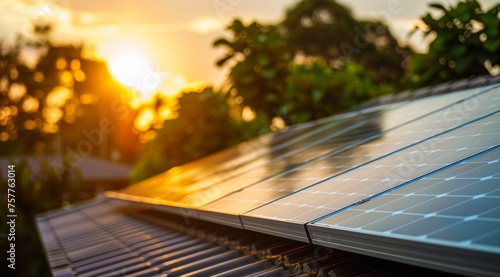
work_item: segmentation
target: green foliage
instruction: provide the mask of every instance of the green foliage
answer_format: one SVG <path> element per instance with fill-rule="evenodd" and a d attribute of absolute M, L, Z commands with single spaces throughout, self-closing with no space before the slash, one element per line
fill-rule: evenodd
<path fill-rule="evenodd" d="M 43 248 L 39 239 L 34 222 L 34 215 L 61 207 L 65 204 L 81 200 L 82 193 L 82 183 L 79 171 L 69 166 L 67 162 L 62 163 L 61 168 L 56 168 L 42 160 L 40 172 L 35 172 L 31 169 L 27 160 L 23 159 L 16 162 L 13 161 L 9 163 L 15 166 L 15 199 L 16 229 L 16 271 L 17 276 L 50 276 L 48 267 L 44 255 Z M 6 193 L 8 188 L 6 180 L 0 179 L 0 190 Z M 0 213 L 4 215 L 8 214 L 6 204 L 2 204 L 0 208 Z M 0 232 L 3 234 L 8 234 L 7 224 L 2 224 Z M 7 267 L 5 259 L 1 266 Z"/>
<path fill-rule="evenodd" d="M 292 60 L 292 56 L 287 46 L 279 33 L 278 27 L 271 25 L 264 25 L 254 22 L 246 26 L 240 20 L 234 20 L 232 24 L 228 28 L 232 36 L 232 40 L 219 39 L 213 43 L 215 47 L 222 46 L 226 47 L 228 51 L 227 55 L 218 61 L 217 65 L 221 66 L 230 62 L 234 64 L 229 75 L 232 85 L 232 89 L 236 90 L 238 95 L 243 97 L 243 105 L 247 105 L 253 108 L 257 113 L 262 112 L 270 118 L 274 116 L 274 109 L 280 102 L 284 92 L 284 85 L 286 81 L 286 77 L 290 74 L 289 64 Z"/>
<path fill-rule="evenodd" d="M 409 48 L 401 46 L 384 23 L 376 21 L 360 21 L 354 18 L 349 9 L 333 0 L 305 0 L 300 2 L 295 6 L 287 11 L 286 16 L 282 24 L 284 31 L 284 39 L 295 55 L 299 54 L 323 59 L 331 68 L 338 68 L 349 62 L 355 62 L 362 65 L 368 72 L 373 80 L 378 83 L 387 83 L 398 84 L 406 67 L 406 61 L 412 52 Z"/>
<path fill-rule="evenodd" d="M 216 63 L 220 66 L 231 64 L 232 68 L 229 74 L 229 78 L 231 85 L 230 92 L 243 99 L 241 105 L 249 107 L 256 112 L 258 122 L 264 120 L 269 127 L 274 117 L 280 117 L 287 125 L 294 124 L 316 119 L 334 114 L 384 93 L 390 92 L 392 87 L 372 80 L 373 75 L 361 65 L 354 62 L 345 61 L 333 69 L 323 58 L 304 58 L 303 62 L 297 62 L 293 60 L 294 55 L 281 34 L 278 26 L 267 26 L 254 22 L 245 26 L 240 20 L 235 20 L 228 28 L 231 33 L 231 40 L 220 39 L 213 43 L 215 47 L 222 46 L 228 50 L 227 55 Z M 380 55 L 380 59 L 385 57 Z"/>
<path fill-rule="evenodd" d="M 330 0 L 308 0 L 301 1 L 295 6 L 287 11 L 283 25 L 286 31 L 286 36 L 288 41 L 295 52 L 302 52 L 307 55 L 322 57 L 327 61 L 334 60 L 345 57 L 346 53 L 342 51 L 341 45 L 347 45 L 354 46 L 356 34 L 363 40 L 364 35 L 359 28 L 359 22 L 355 20 L 349 9 L 342 5 Z M 359 35 L 355 32 L 359 29 Z"/>
<path fill-rule="evenodd" d="M 217 92 L 210 88 L 206 88 L 199 92 L 194 91 L 183 93 L 179 100 L 178 118 L 166 120 L 154 139 L 148 142 L 141 159 L 137 162 L 131 177 L 133 183 L 164 171 L 172 167 L 180 165 L 223 149 L 235 144 L 241 140 L 237 122 L 230 118 L 230 108 L 227 102 L 228 95 Z"/>
<path fill-rule="evenodd" d="M 375 97 L 394 91 L 394 87 L 390 85 L 378 85 L 374 83 L 369 74 L 361 65 L 351 62 L 338 69 L 334 70 L 327 66 L 321 60 L 317 60 L 309 64 L 294 64 L 290 80 L 287 84 L 285 96 L 278 109 L 281 114 L 287 114 L 287 118 L 291 124 L 295 124 L 328 116 L 343 110 L 346 110 Z"/>
<path fill-rule="evenodd" d="M 435 18 L 429 13 L 421 18 L 427 27 L 424 31 L 425 36 L 435 36 L 429 47 L 427 54 L 416 54 L 411 60 L 410 69 L 407 75 L 406 79 L 410 86 L 416 87 L 434 84 L 456 79 L 461 79 L 476 75 L 486 75 L 490 72 L 487 67 L 500 64 L 500 3 L 485 12 L 476 0 L 465 0 L 447 8 L 437 3 L 429 5 L 434 10 L 441 14 Z"/>

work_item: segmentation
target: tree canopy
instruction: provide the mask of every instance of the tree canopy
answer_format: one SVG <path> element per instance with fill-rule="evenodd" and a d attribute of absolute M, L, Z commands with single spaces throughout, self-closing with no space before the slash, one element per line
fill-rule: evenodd
<path fill-rule="evenodd" d="M 316 119 L 337 113 L 376 96 L 394 91 L 393 87 L 398 84 L 403 73 L 406 59 L 411 52 L 408 48 L 400 46 L 383 23 L 374 21 L 357 21 L 348 9 L 332 0 L 309 0 L 300 2 L 294 7 L 289 9 L 282 23 L 274 25 L 253 22 L 246 24 L 236 18 L 228 27 L 229 38 L 219 38 L 214 43 L 214 47 L 223 47 L 227 53 L 217 62 L 217 66 L 231 66 L 228 80 L 230 85 L 226 92 L 241 98 L 242 105 L 255 111 L 258 117 L 262 118 L 270 124 L 274 118 L 279 118 L 286 124 L 293 124 Z"/>
<path fill-rule="evenodd" d="M 331 68 L 337 68 L 348 62 L 355 62 L 361 64 L 370 74 L 372 79 L 378 83 L 398 83 L 406 68 L 406 61 L 413 52 L 407 47 L 401 46 L 385 24 L 379 21 L 359 20 L 354 18 L 349 9 L 333 0 L 304 0 L 288 10 L 282 23 L 283 35 L 295 55 L 301 55 L 319 57 L 325 61 Z"/>
<path fill-rule="evenodd" d="M 466 0 L 447 7 L 437 3 L 431 4 L 430 8 L 439 14 L 435 17 L 428 13 L 421 18 L 426 27 L 423 31 L 426 37 L 433 36 L 434 38 L 430 44 L 427 53 L 415 54 L 411 60 L 410 69 L 407 74 L 406 79 L 410 86 L 416 87 L 434 84 L 452 80 L 468 78 L 472 75 L 488 75 L 493 67 L 500 64 L 500 4 L 496 4 L 488 10 L 484 10 L 476 0 Z"/>

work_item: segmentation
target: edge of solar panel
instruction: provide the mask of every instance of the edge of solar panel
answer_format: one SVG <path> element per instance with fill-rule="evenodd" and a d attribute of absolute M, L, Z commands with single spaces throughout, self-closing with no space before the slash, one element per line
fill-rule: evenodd
<path fill-rule="evenodd" d="M 290 239 L 303 242 L 311 242 L 307 233 L 305 224 L 291 221 L 275 221 L 270 224 L 270 222 L 257 218 L 246 216 L 244 215 L 240 215 L 241 220 L 243 228 L 247 230 L 259 232 L 273 235 Z"/>
<path fill-rule="evenodd" d="M 414 241 L 406 237 L 398 238 L 394 235 L 388 236 L 382 236 L 379 234 L 370 234 L 366 231 L 362 233 L 351 230 L 333 229 L 329 229 L 321 226 L 311 225 L 307 225 L 312 239 L 312 243 L 333 248 L 410 264 L 454 273 L 462 275 L 483 276 L 495 276 L 500 272 L 499 255 L 497 254 L 458 248 L 451 245 L 435 244 L 425 243 L 421 241 Z"/>
<path fill-rule="evenodd" d="M 203 210 L 197 209 L 199 210 L 196 210 L 198 218 L 202 220 L 210 221 L 211 222 L 229 226 L 237 228 L 244 229 L 240 216 L 238 214 L 230 213 L 231 212 L 226 213 L 222 213 L 214 211 L 207 210 Z"/>
<path fill-rule="evenodd" d="M 433 95 L 457 91 L 472 88 L 485 86 L 493 84 L 500 83 L 500 74 L 495 76 L 474 76 L 464 79 L 456 80 L 444 83 L 416 89 L 412 90 L 404 91 L 394 95 L 382 96 L 353 109 L 352 111 L 356 111 L 384 104 L 393 103 L 421 98 Z"/>

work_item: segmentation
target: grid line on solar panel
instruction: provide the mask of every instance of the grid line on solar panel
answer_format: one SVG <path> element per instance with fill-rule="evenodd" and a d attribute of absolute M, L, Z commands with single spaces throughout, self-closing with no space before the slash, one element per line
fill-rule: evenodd
<path fill-rule="evenodd" d="M 458 164 L 379 196 L 365 203 L 355 206 L 314 223 L 313 225 L 333 229 L 353 230 L 388 236 L 394 235 L 399 238 L 408 239 L 431 243 L 451 243 L 456 246 L 500 253 L 500 146 L 482 154 L 468 159 Z"/>
<path fill-rule="evenodd" d="M 229 195 L 207 205 L 203 208 L 211 210 L 223 210 L 228 205 L 237 205 L 236 213 L 243 213 L 296 191 L 300 190 L 323 180 L 359 166 L 405 147 L 411 145 L 438 133 L 455 128 L 461 124 L 498 110 L 498 104 L 500 97 L 500 90 L 488 89 L 483 93 L 446 108 L 436 113 L 430 114 L 410 124 L 401 126 L 386 132 L 382 136 L 347 149 L 342 152 L 335 152 L 310 163 L 303 165 L 283 174 L 271 178 L 238 192 Z M 422 127 L 420 129 L 414 128 L 415 124 Z M 402 117 L 401 113 L 393 117 Z M 430 104 L 425 100 L 424 103 Z"/>
<path fill-rule="evenodd" d="M 246 215 L 253 217 L 261 217 L 279 220 L 291 220 L 301 222 L 308 222 L 356 203 L 363 201 L 372 196 L 419 177 L 480 152 L 496 146 L 500 141 L 500 112 L 482 119 L 418 144 L 377 160 L 365 165 L 308 188 L 246 213 Z M 481 135 L 475 137 L 476 133 Z"/>

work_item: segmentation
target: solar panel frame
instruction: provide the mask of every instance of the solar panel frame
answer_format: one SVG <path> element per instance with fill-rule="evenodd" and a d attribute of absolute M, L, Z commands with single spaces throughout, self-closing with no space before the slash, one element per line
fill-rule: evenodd
<path fill-rule="evenodd" d="M 496 276 L 500 271 L 499 256 L 484 252 L 457 248 L 453 245 L 440 245 L 426 244 L 419 241 L 408 239 L 398 239 L 396 235 L 387 236 L 349 229 L 327 229 L 314 224 L 307 226 L 311 239 L 312 243 L 361 254 L 373 256 L 414 265 L 446 271 L 462 275 L 481 276 Z"/>

